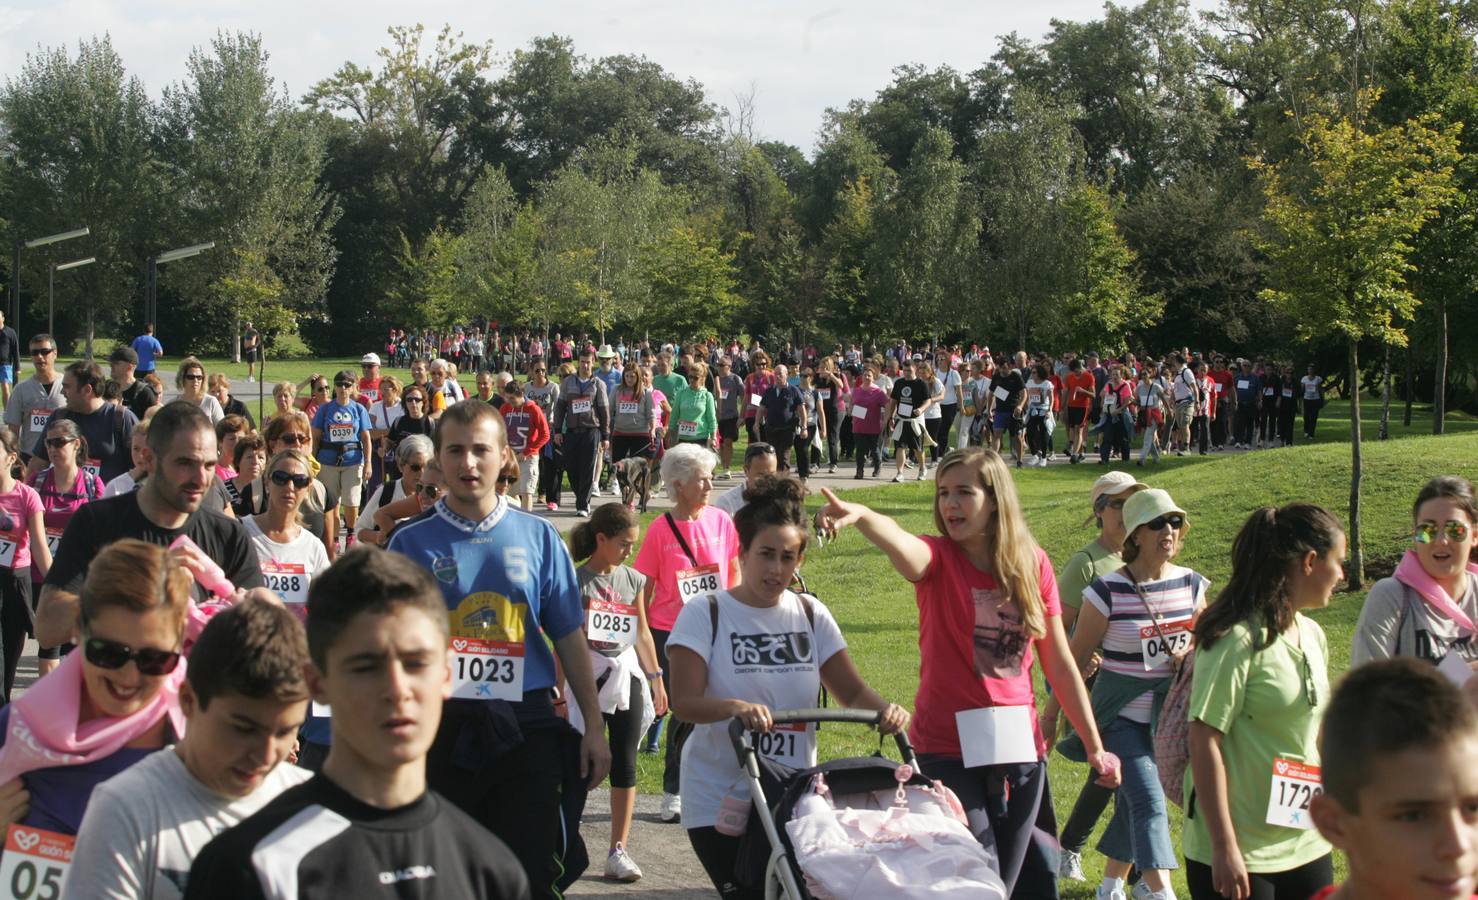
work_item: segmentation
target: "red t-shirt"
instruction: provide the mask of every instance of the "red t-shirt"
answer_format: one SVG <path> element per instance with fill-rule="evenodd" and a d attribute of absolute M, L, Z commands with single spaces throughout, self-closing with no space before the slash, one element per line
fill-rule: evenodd
<path fill-rule="evenodd" d="M 380 378 L 374 378 L 360 377 L 358 381 L 358 402 L 368 409 L 380 399 Z"/>
<path fill-rule="evenodd" d="M 1045 743 L 1036 722 L 1032 677 L 1033 645 L 1022 626 L 1021 615 L 1014 603 L 1002 606 L 995 576 L 978 570 L 952 540 L 944 536 L 923 536 L 933 555 L 923 578 L 915 586 L 920 619 L 920 680 L 910 732 L 911 742 L 919 752 L 960 757 L 961 751 L 955 715 L 959 711 L 996 706 L 1031 706 L 1035 741 L 1040 749 Z M 1047 554 L 1038 547 L 1039 585 L 1047 616 L 1060 616 L 1061 610 L 1055 576 Z"/>
<path fill-rule="evenodd" d="M 1064 379 L 1065 392 L 1068 398 L 1067 403 L 1068 407 L 1084 409 L 1091 408 L 1095 391 L 1095 380 L 1091 372 L 1084 370 L 1076 374 L 1069 372 Z M 1087 393 L 1082 395 L 1076 393 L 1077 388 L 1083 388 Z"/>
<path fill-rule="evenodd" d="M 1054 388 L 1052 398 L 1052 409 L 1054 413 L 1060 411 L 1062 405 L 1061 402 L 1064 391 L 1064 382 L 1062 378 L 1054 374 L 1049 379 Z"/>
<path fill-rule="evenodd" d="M 1211 371 L 1207 374 L 1215 384 L 1221 385 L 1221 391 L 1218 392 L 1218 400 L 1224 398 L 1233 390 L 1232 386 L 1236 377 L 1235 373 L 1228 369 L 1224 369 L 1220 371 Z"/>

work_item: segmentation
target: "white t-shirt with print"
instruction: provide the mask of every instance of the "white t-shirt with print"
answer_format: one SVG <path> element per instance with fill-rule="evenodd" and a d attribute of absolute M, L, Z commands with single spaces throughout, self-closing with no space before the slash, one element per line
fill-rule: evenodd
<path fill-rule="evenodd" d="M 1322 388 L 1323 380 L 1318 376 L 1307 375 L 1301 378 L 1301 383 L 1304 389 L 1304 399 L 1309 400 L 1316 400 L 1320 399 L 1320 392 Z"/>
<path fill-rule="evenodd" d="M 267 586 L 281 597 L 290 608 L 307 603 L 308 585 L 312 578 L 327 569 L 330 564 L 324 544 L 306 528 L 300 529 L 298 536 L 290 543 L 278 543 L 265 534 L 252 517 L 248 516 L 243 521 L 267 582 Z M 302 616 L 305 607 L 293 610 Z"/>
<path fill-rule="evenodd" d="M 962 385 L 962 380 L 959 372 L 951 367 L 942 381 L 944 388 L 944 396 L 939 405 L 952 405 L 958 403 L 957 391 Z"/>
<path fill-rule="evenodd" d="M 815 707 L 820 684 L 820 666 L 847 646 L 832 613 L 820 601 L 813 601 L 814 630 L 797 595 L 787 590 L 775 608 L 759 609 L 743 604 L 726 591 L 718 592 L 718 638 L 714 640 L 708 595 L 693 598 L 679 613 L 666 646 L 687 648 L 705 661 L 708 667 L 706 696 L 764 704 L 773 710 Z M 722 799 L 729 794 L 748 800 L 749 790 L 728 735 L 729 720 L 696 726 L 683 749 L 681 765 L 682 824 L 688 828 L 713 826 Z"/>

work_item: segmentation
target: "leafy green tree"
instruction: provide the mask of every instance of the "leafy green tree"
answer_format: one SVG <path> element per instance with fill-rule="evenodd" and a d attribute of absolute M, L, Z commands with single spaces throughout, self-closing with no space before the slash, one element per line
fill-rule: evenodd
<path fill-rule="evenodd" d="M 1411 320 L 1419 302 L 1408 286 L 1414 242 L 1420 230 L 1453 198 L 1452 173 L 1458 150 L 1455 135 L 1431 116 L 1371 132 L 1362 131 L 1352 120 L 1311 113 L 1304 119 L 1302 159 L 1251 163 L 1265 179 L 1267 232 L 1259 240 L 1271 263 L 1265 298 L 1289 311 L 1305 339 L 1331 333 L 1340 335 L 1346 343 L 1351 411 L 1352 474 L 1349 520 L 1350 584 L 1357 589 L 1364 583 L 1360 507 L 1362 479 L 1359 346 L 1364 339 L 1402 346 L 1407 338 L 1400 324 Z"/>
<path fill-rule="evenodd" d="M 822 271 L 821 278 L 822 305 L 826 324 L 836 333 L 859 339 L 870 336 L 875 338 L 885 334 L 887 325 L 880 313 L 869 301 L 870 248 L 874 239 L 873 219 L 874 209 L 872 184 L 867 177 L 844 183 L 834 219 L 825 231 L 820 251 Z"/>
<path fill-rule="evenodd" d="M 98 263 L 78 270 L 61 288 L 58 331 L 84 332 L 90 349 L 96 331 L 122 333 L 132 308 L 138 310 L 144 253 L 159 247 L 163 184 L 151 145 L 150 106 L 141 82 L 126 75 L 123 63 L 107 37 L 80 42 L 74 57 L 64 48 L 40 49 L 29 56 L 0 96 L 0 156 L 9 156 L 8 197 L 12 239 L 24 240 L 85 225 L 91 229 L 90 237 L 23 255 L 23 285 L 31 284 L 33 301 L 20 326 L 32 331 L 41 313 L 34 299 L 46 296 L 33 287 L 45 283 L 45 266 L 74 256 L 96 256 Z"/>
<path fill-rule="evenodd" d="M 462 238 L 446 229 L 437 226 L 417 246 L 406 236 L 401 234 L 401 249 L 397 257 L 398 273 L 390 295 L 402 308 L 405 322 L 411 327 L 427 327 L 446 328 L 471 318 L 473 311 L 470 295 L 461 290 L 462 283 L 457 262 L 461 251 Z"/>
<path fill-rule="evenodd" d="M 650 300 L 638 325 L 660 334 L 685 337 L 696 337 L 723 334 L 740 308 L 741 298 L 733 292 L 736 284 L 733 254 L 724 252 L 712 236 L 693 223 L 669 227 L 643 247 L 638 268 L 639 275 L 650 294 Z"/>
<path fill-rule="evenodd" d="M 1055 303 L 1059 315 L 1048 319 L 1053 328 L 1038 332 L 1038 340 L 1046 338 L 1055 347 L 1090 347 L 1131 334 L 1139 334 L 1158 320 L 1163 311 L 1163 297 L 1142 294 L 1137 275 L 1137 259 L 1117 227 L 1113 202 L 1104 190 L 1085 182 L 1074 187 L 1061 201 L 1061 223 L 1056 251 L 1058 262 Z"/>

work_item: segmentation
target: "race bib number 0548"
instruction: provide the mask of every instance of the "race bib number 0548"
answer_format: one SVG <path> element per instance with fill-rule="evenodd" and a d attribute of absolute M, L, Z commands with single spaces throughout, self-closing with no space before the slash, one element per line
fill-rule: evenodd
<path fill-rule="evenodd" d="M 716 563 L 677 571 L 676 576 L 679 598 L 684 604 L 696 596 L 717 592 L 720 588 L 719 577 L 719 567 Z"/>
<path fill-rule="evenodd" d="M 6 835 L 3 854 L 0 858 L 0 897 L 4 900 L 59 900 L 72 859 L 75 838 L 39 829 L 10 825 Z"/>
<path fill-rule="evenodd" d="M 1266 821 L 1270 824 L 1307 831 L 1312 826 L 1309 809 L 1312 799 L 1323 792 L 1320 767 L 1281 758 L 1274 758 L 1271 779 L 1271 786 Z"/>

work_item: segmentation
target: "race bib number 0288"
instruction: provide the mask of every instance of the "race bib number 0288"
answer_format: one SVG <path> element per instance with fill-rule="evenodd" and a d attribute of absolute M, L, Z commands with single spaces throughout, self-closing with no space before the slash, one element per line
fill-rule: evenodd
<path fill-rule="evenodd" d="M 3 854 L 0 858 L 0 897 L 4 900 L 57 900 L 61 897 L 67 874 L 72 860 L 75 838 L 39 829 L 11 825 L 7 831 Z"/>

